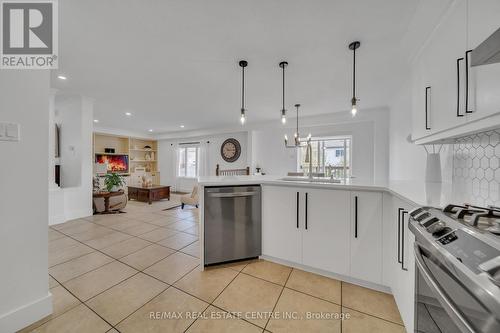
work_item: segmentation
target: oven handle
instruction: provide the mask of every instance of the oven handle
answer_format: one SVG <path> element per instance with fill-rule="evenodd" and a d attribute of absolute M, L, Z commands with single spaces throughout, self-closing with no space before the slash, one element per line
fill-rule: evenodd
<path fill-rule="evenodd" d="M 414 244 L 415 260 L 416 264 L 422 275 L 429 287 L 437 297 L 442 305 L 450 316 L 461 330 L 463 332 L 469 333 L 474 333 L 473 328 L 469 324 L 463 317 L 459 311 L 455 309 L 454 305 L 452 301 L 448 299 L 447 295 L 442 291 L 438 284 L 434 279 L 431 272 L 429 271 L 424 262 L 421 254 L 420 247 L 416 241 Z"/>

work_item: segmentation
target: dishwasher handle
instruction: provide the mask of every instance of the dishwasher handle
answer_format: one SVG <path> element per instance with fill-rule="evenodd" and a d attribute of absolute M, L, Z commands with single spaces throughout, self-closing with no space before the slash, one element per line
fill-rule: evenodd
<path fill-rule="evenodd" d="M 211 197 L 224 198 L 243 197 L 249 197 L 257 194 L 257 192 L 233 192 L 231 193 L 210 193 L 207 195 Z"/>

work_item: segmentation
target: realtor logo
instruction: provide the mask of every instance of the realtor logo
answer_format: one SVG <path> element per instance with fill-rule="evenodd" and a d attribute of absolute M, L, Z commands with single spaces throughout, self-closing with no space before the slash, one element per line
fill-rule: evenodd
<path fill-rule="evenodd" d="M 57 68 L 57 53 L 58 49 L 57 40 L 57 0 L 33 0 L 28 2 L 8 0 L 0 0 L 0 69 L 53 69 Z"/>

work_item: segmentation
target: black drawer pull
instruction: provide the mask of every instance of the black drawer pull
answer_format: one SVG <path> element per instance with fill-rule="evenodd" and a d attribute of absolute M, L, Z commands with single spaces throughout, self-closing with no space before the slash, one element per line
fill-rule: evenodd
<path fill-rule="evenodd" d="M 466 68 L 465 77 L 466 77 L 465 84 L 465 112 L 468 113 L 473 113 L 473 110 L 469 110 L 469 54 L 473 51 L 471 50 L 467 50 L 465 53 L 465 64 Z"/>
<path fill-rule="evenodd" d="M 355 238 L 359 237 L 358 236 L 358 196 L 355 196 L 355 212 L 354 210 L 355 218 Z"/>
<path fill-rule="evenodd" d="M 398 249 L 397 256 L 397 260 L 400 265 L 402 263 L 401 258 L 401 214 L 404 209 L 402 208 L 398 208 L 398 230 L 397 245 Z"/>
<path fill-rule="evenodd" d="M 428 85 L 425 89 L 425 129 L 427 130 L 431 130 L 431 128 L 429 125 L 429 115 L 428 102 L 429 94 L 431 87 L 429 86 Z"/>
<path fill-rule="evenodd" d="M 405 267 L 404 258 L 404 253 L 405 235 L 405 214 L 408 214 L 408 211 L 403 211 L 401 217 L 402 215 L 402 225 L 401 234 L 402 238 L 401 247 L 401 266 L 402 270 L 407 271 L 409 270 Z"/>
<path fill-rule="evenodd" d="M 308 227 L 308 194 L 306 191 L 305 196 L 305 228 L 307 231 Z"/>
<path fill-rule="evenodd" d="M 459 58 L 456 60 L 457 72 L 457 110 L 456 108 L 457 117 L 462 117 L 465 115 L 461 114 L 460 113 L 460 62 L 464 60 L 464 58 Z"/>

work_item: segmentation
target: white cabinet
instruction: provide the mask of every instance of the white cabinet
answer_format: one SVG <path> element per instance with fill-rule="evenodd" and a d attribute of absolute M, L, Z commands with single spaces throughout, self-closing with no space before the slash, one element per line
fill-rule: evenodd
<path fill-rule="evenodd" d="M 297 202 L 297 194 L 300 194 L 301 189 L 290 187 L 268 186 L 262 186 L 262 250 L 263 254 L 273 257 L 293 262 L 302 263 L 302 227 L 296 225 L 301 217 L 296 215 L 298 211 L 300 215 L 300 200 Z"/>
<path fill-rule="evenodd" d="M 414 139 L 463 124 L 466 120 L 464 106 L 465 61 L 464 60 L 466 45 L 467 0 L 457 0 L 445 15 L 412 68 L 413 92 L 413 135 Z"/>
<path fill-rule="evenodd" d="M 382 193 L 378 192 L 358 191 L 352 191 L 351 194 L 351 229 L 350 236 L 351 240 L 350 245 L 350 275 L 355 278 L 379 284 L 382 284 Z"/>
<path fill-rule="evenodd" d="M 412 138 L 417 140 L 437 133 L 445 138 L 447 131 L 453 130 L 453 135 L 457 135 L 457 129 L 473 121 L 481 119 L 500 112 L 500 64 L 494 64 L 471 67 L 470 50 L 474 49 L 500 27 L 500 0 L 455 0 L 451 5 L 430 37 L 421 53 L 412 66 Z M 428 96 L 426 100 L 426 90 Z"/>
<path fill-rule="evenodd" d="M 383 282 L 390 287 L 405 325 L 408 332 L 413 332 L 414 320 L 414 290 L 415 272 L 413 251 L 414 237 L 408 228 L 409 212 L 414 208 L 409 203 L 389 194 L 384 194 L 383 245 Z"/>
<path fill-rule="evenodd" d="M 287 186 L 264 185 L 262 189 L 262 251 L 263 255 L 307 266 L 313 268 L 377 284 L 382 284 L 383 258 L 382 260 L 383 206 L 382 192 L 373 191 L 359 191 L 324 189 Z"/>
<path fill-rule="evenodd" d="M 304 221 L 302 238 L 303 250 L 303 264 L 312 267 L 345 275 L 349 275 L 349 255 L 348 257 L 350 230 L 349 224 L 350 216 L 349 208 L 350 206 L 349 191 L 313 189 L 307 189 L 304 194 L 307 198 L 307 228 Z"/>
<path fill-rule="evenodd" d="M 468 120 L 473 120 L 482 118 L 492 114 L 500 112 L 500 63 L 496 63 L 469 68 L 469 85 L 468 89 L 469 105 L 469 110 L 473 112 L 468 115 Z M 500 0 L 468 0 L 468 16 L 467 20 L 468 24 L 467 47 L 470 50 L 475 48 L 491 35 L 495 31 L 500 28 Z"/>

